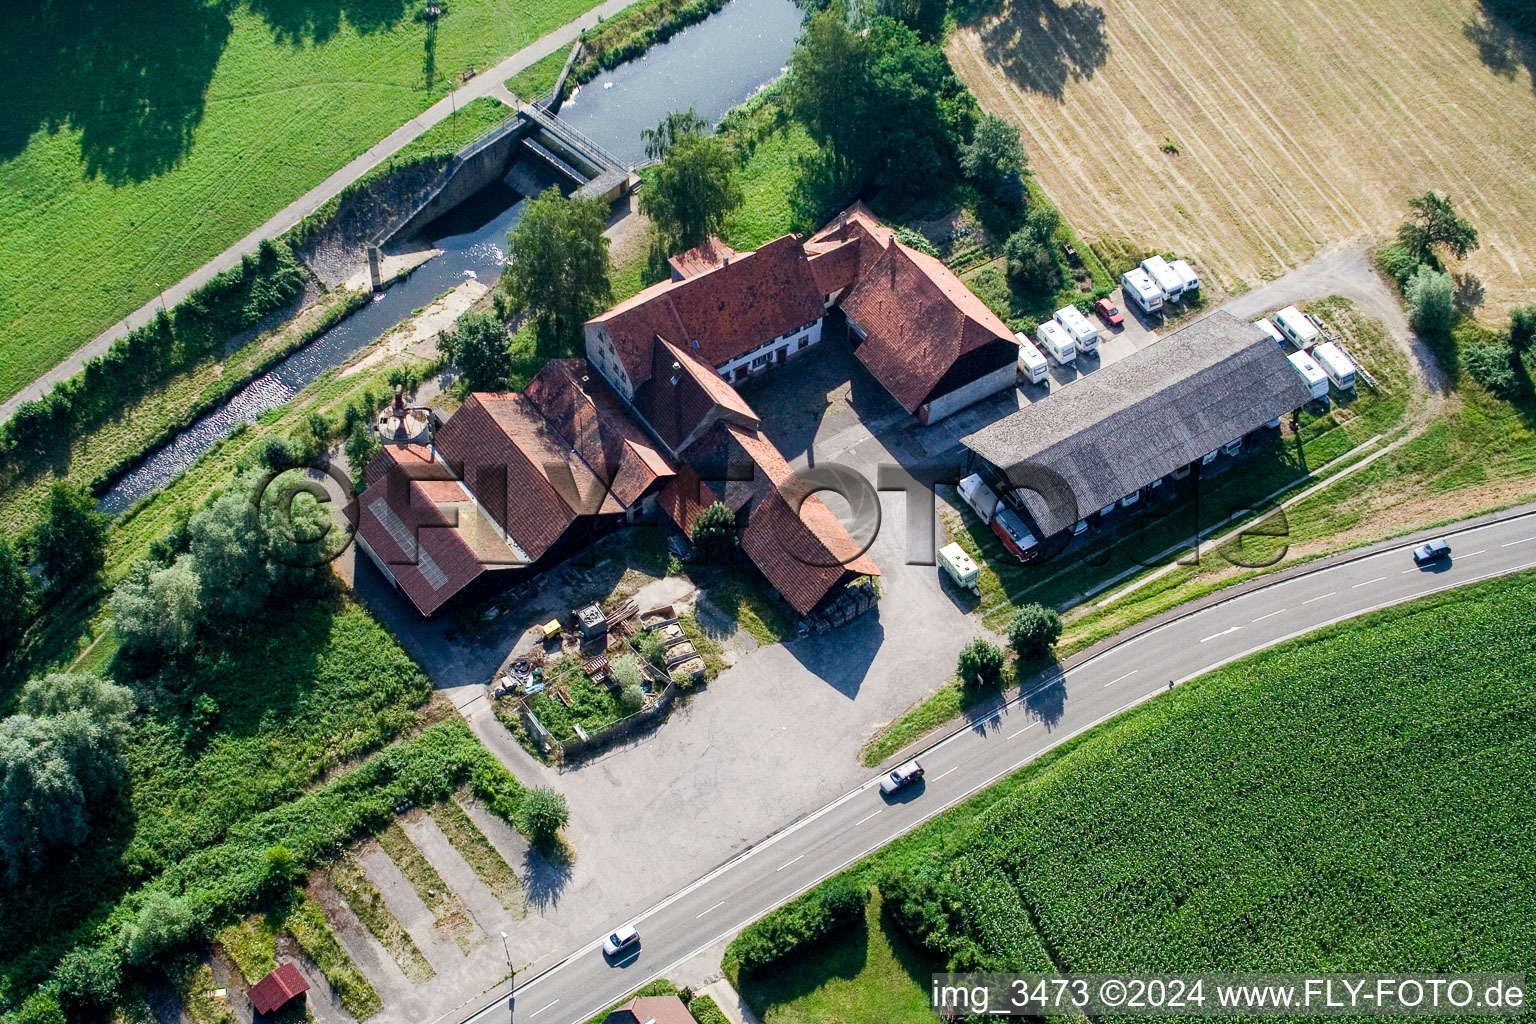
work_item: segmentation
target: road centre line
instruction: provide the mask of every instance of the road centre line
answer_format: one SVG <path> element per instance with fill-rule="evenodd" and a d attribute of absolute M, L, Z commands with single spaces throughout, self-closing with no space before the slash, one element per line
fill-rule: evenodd
<path fill-rule="evenodd" d="M 1232 626 L 1227 629 L 1203 638 L 1198 642 L 1202 644 L 1209 641 L 1229 634 L 1237 631 L 1243 627 L 1237 626 Z"/>
<path fill-rule="evenodd" d="M 1339 592 L 1334 591 L 1303 601 L 1302 604 L 1304 605 L 1312 603 L 1334 596 Z"/>
<path fill-rule="evenodd" d="M 1268 613 L 1250 621 L 1255 623 L 1283 613 L 1289 609 L 1283 608 L 1276 611 Z"/>
<path fill-rule="evenodd" d="M 933 780 L 936 782 L 958 770 L 959 766 L 957 765 L 939 775 Z"/>
<path fill-rule="evenodd" d="M 1011 740 L 1040 724 L 1038 720 L 1009 735 L 1006 739 Z"/>
<path fill-rule="evenodd" d="M 775 870 L 776 872 L 781 871 L 803 858 L 806 855 L 803 853 L 788 861 Z"/>
<path fill-rule="evenodd" d="M 1351 589 L 1357 589 L 1387 579 L 1387 576 L 1381 576 L 1373 579 L 1352 585 Z"/>
<path fill-rule="evenodd" d="M 696 919 L 700 918 L 724 905 L 725 900 L 722 900 L 696 915 Z"/>
<path fill-rule="evenodd" d="M 852 827 L 856 828 L 881 813 L 881 810 L 877 810 L 854 823 Z"/>
<path fill-rule="evenodd" d="M 1532 540 L 1536 540 L 1536 536 L 1533 536 L 1512 541 L 1501 545 L 1501 548 L 1505 548 L 1528 542 Z"/>
<path fill-rule="evenodd" d="M 1462 559 L 1484 553 L 1486 553 L 1487 549 L 1479 549 L 1479 550 L 1458 555 L 1456 557 Z"/>
<path fill-rule="evenodd" d="M 534 1011 L 530 1015 L 529 1017 L 536 1016 L 560 1002 L 559 997 L 539 1009 Z"/>
<path fill-rule="evenodd" d="M 1107 688 L 1137 673 L 1140 669 L 1134 669 L 1104 684 L 1102 688 Z"/>

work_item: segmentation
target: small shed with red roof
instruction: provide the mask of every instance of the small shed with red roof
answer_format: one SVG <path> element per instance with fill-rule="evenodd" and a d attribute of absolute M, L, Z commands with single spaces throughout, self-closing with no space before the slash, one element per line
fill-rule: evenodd
<path fill-rule="evenodd" d="M 271 1015 L 295 997 L 303 994 L 309 989 L 309 985 L 292 962 L 282 964 L 249 989 L 249 997 L 253 1007 L 258 1014 Z"/>

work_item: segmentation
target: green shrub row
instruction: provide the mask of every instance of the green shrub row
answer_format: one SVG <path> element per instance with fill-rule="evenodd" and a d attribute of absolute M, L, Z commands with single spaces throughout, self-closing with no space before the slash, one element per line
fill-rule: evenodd
<path fill-rule="evenodd" d="M 303 291 L 304 272 L 286 244 L 263 240 L 257 251 L 244 257 L 239 265 L 209 281 L 169 312 L 163 310 L 153 321 L 116 341 L 106 353 L 87 362 L 79 373 L 55 386 L 45 397 L 22 404 L 8 422 L 0 427 L 0 460 L 22 469 L 65 447 L 72 436 L 105 423 L 129 401 L 215 351 L 218 345 L 293 301 Z"/>
<path fill-rule="evenodd" d="M 740 975 L 772 965 L 798 949 L 862 920 L 868 900 L 868 888 L 849 877 L 839 876 L 825 882 L 756 921 L 742 932 L 725 950 L 723 964 L 726 974 L 734 980 Z"/>
<path fill-rule="evenodd" d="M 473 793 L 499 814 L 516 808 L 523 791 L 520 785 L 459 720 L 431 726 L 412 739 L 385 750 L 328 785 L 232 828 L 223 842 L 190 855 L 139 890 L 125 897 L 95 930 L 92 940 L 65 955 L 55 974 L 68 1003 L 84 1006 L 107 1006 L 115 999 L 127 971 L 148 967 L 192 943 L 206 940 L 216 929 L 252 911 L 314 865 L 338 855 L 352 840 L 379 832 L 408 807 L 447 799 L 458 786 L 468 781 Z"/>

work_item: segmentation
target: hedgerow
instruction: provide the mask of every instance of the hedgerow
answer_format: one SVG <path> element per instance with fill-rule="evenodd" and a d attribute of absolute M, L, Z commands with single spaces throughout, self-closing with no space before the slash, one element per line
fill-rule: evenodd
<path fill-rule="evenodd" d="M 847 876 L 838 876 L 814 888 L 787 904 L 771 912 L 748 927 L 727 947 L 723 959 L 724 971 L 732 978 L 773 964 L 799 949 L 862 919 L 868 899 L 868 888 Z"/>

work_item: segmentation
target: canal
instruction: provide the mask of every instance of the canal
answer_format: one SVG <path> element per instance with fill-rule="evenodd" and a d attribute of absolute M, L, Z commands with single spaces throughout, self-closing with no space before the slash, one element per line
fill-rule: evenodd
<path fill-rule="evenodd" d="M 287 401 L 327 370 L 340 365 L 439 296 L 469 277 L 493 284 L 507 259 L 507 236 L 519 217 L 524 197 L 499 181 L 481 190 L 422 231 L 424 246 L 443 250 L 405 279 L 372 296 L 369 303 L 233 395 L 228 403 L 202 417 L 115 482 L 99 500 L 100 510 L 116 515 L 164 486 L 243 422 L 251 422 Z M 644 160 L 640 129 L 657 124 L 667 112 L 692 107 L 712 122 L 780 75 L 799 29 L 802 13 L 790 0 L 733 0 L 718 12 L 640 57 L 593 79 L 562 107 L 560 117 L 630 165 Z"/>

